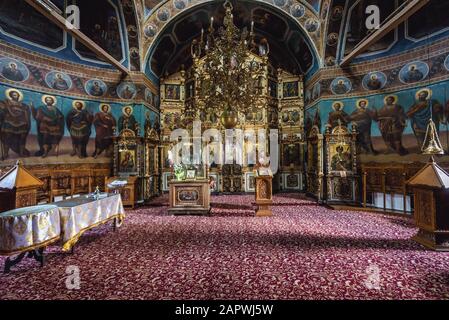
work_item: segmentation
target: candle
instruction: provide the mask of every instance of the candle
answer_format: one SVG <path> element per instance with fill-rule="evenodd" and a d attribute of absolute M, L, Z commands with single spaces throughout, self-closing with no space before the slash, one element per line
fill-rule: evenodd
<path fill-rule="evenodd" d="M 201 42 L 203 42 L 204 32 L 204 28 L 202 28 L 201 31 Z"/>
<path fill-rule="evenodd" d="M 211 17 L 211 25 L 210 25 L 212 29 L 213 27 L 214 17 Z"/>
<path fill-rule="evenodd" d="M 255 31 L 254 30 L 254 21 L 251 21 L 251 32 Z"/>

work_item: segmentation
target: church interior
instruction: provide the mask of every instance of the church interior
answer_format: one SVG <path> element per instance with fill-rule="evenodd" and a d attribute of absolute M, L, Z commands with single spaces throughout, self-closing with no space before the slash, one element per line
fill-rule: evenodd
<path fill-rule="evenodd" d="M 449 36 L 449 1 L 433 0 L 0 0 L 0 300 L 429 300 L 449 299 Z"/>

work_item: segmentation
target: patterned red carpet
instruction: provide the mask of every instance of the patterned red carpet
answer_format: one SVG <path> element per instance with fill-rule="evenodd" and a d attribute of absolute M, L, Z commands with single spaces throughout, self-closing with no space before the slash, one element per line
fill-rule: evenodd
<path fill-rule="evenodd" d="M 17 266 L 10 275 L 0 275 L 0 298 L 5 299 L 449 299 L 449 253 L 438 253 L 427 251 L 409 239 L 417 232 L 408 219 L 359 212 L 332 211 L 302 199 L 297 195 L 286 194 L 275 196 L 274 218 L 253 218 L 252 196 L 225 196 L 213 197 L 212 217 L 177 217 L 165 215 L 167 207 L 156 205 L 165 199 L 159 199 L 154 206 L 129 212 L 124 226 L 113 234 L 110 225 L 100 227 L 85 234 L 81 239 L 74 255 L 62 254 L 57 246 L 50 248 L 47 265 L 41 270 L 31 259 Z M 71 265 L 79 268 L 80 288 L 69 290 L 66 286 Z"/>

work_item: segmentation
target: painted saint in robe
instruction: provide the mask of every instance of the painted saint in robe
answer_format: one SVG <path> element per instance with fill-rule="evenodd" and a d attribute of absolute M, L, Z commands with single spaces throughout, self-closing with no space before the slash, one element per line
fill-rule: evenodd
<path fill-rule="evenodd" d="M 62 74 L 58 73 L 57 73 L 54 80 L 53 85 L 53 89 L 64 91 L 68 89 L 69 87 L 69 86 L 66 80 L 64 79 Z"/>
<path fill-rule="evenodd" d="M 378 123 L 383 139 L 388 148 L 396 152 L 400 155 L 405 155 L 409 153 L 404 147 L 402 143 L 402 138 L 403 132 L 406 127 L 406 115 L 404 111 L 403 107 L 397 104 L 397 96 L 390 95 L 385 98 L 384 102 L 384 106 L 380 109 L 376 111 L 374 118 Z"/>
<path fill-rule="evenodd" d="M 35 154 L 36 156 L 47 157 L 50 151 L 57 148 L 64 134 L 64 129 L 65 125 L 64 120 L 64 116 L 60 110 L 56 106 L 57 99 L 53 96 L 44 95 L 42 98 L 43 105 L 36 109 L 32 107 L 33 116 L 37 124 L 37 135 L 39 146 L 39 151 Z"/>
<path fill-rule="evenodd" d="M 137 135 L 137 132 L 139 127 L 137 122 L 133 114 L 133 108 L 130 106 L 125 106 L 122 110 L 123 115 L 119 118 L 118 128 L 119 132 L 123 131 L 124 129 L 128 129 L 134 131 Z"/>
<path fill-rule="evenodd" d="M 432 93 L 431 89 L 421 89 L 416 94 L 416 101 L 407 113 L 407 117 L 411 120 L 411 124 L 419 147 L 423 146 L 428 124 L 431 117 L 435 123 L 438 133 L 440 124 L 443 120 L 443 106 L 436 100 L 431 99 Z"/>
<path fill-rule="evenodd" d="M 30 154 L 26 147 L 27 137 L 31 127 L 31 114 L 30 107 L 22 102 L 23 98 L 23 94 L 18 89 L 9 89 L 5 91 L 6 100 L 0 103 L 0 126 L 1 156 L 3 160 L 8 158 L 10 148 L 21 157 L 28 157 Z"/>
<path fill-rule="evenodd" d="M 360 99 L 362 100 L 357 101 L 356 109 L 349 117 L 351 122 L 356 125 L 358 133 L 357 138 L 358 143 L 365 152 L 373 154 L 377 154 L 378 152 L 374 150 L 373 145 L 371 138 L 371 133 L 372 123 L 374 118 L 374 114 L 372 110 L 368 109 L 369 102 L 365 99 Z"/>
<path fill-rule="evenodd" d="M 340 125 L 345 127 L 347 126 L 350 119 L 349 115 L 343 110 L 344 106 L 342 102 L 335 102 L 332 106 L 332 107 L 334 111 L 330 112 L 329 115 L 328 123 L 332 129 Z"/>
<path fill-rule="evenodd" d="M 334 171 L 352 171 L 351 154 L 350 156 L 349 152 L 345 151 L 343 146 L 339 145 L 336 148 L 336 153 L 332 156 L 331 161 L 331 169 Z"/>
<path fill-rule="evenodd" d="M 381 89 L 382 85 L 382 82 L 381 82 L 376 74 L 372 74 L 370 77 L 370 79 L 367 83 L 367 87 L 372 90 L 377 90 Z"/>
<path fill-rule="evenodd" d="M 24 80 L 24 76 L 23 74 L 18 68 L 17 64 L 13 62 L 12 62 L 8 65 L 4 66 L 2 70 L 2 75 L 6 78 L 10 80 L 19 82 Z"/>
<path fill-rule="evenodd" d="M 103 89 L 100 85 L 98 81 L 94 81 L 92 86 L 90 90 L 90 94 L 94 96 L 99 97 L 103 95 L 104 94 L 104 90 Z"/>
<path fill-rule="evenodd" d="M 103 151 L 109 151 L 110 154 L 112 148 L 114 132 L 116 127 L 116 121 L 111 112 L 111 106 L 107 104 L 101 104 L 100 107 L 100 112 L 96 113 L 93 122 L 96 131 L 95 146 L 95 150 L 92 157 L 96 158 L 101 155 Z"/>
<path fill-rule="evenodd" d="M 71 136 L 72 142 L 72 151 L 71 156 L 77 156 L 80 158 L 87 158 L 87 145 L 91 134 L 91 130 L 93 119 L 92 114 L 86 110 L 84 101 L 73 101 L 73 108 L 71 112 L 67 115 L 67 126 L 69 130 Z"/>

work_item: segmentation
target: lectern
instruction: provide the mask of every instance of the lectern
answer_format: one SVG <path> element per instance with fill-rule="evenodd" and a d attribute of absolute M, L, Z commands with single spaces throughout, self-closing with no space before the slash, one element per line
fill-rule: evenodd
<path fill-rule="evenodd" d="M 432 158 L 430 162 L 408 181 L 408 185 L 413 189 L 414 195 L 415 210 L 414 217 L 416 224 L 419 229 L 418 233 L 413 239 L 423 245 L 437 251 L 449 251 L 449 174 L 442 169 Z"/>
<path fill-rule="evenodd" d="M 255 191 L 257 209 L 256 210 L 256 216 L 272 216 L 272 211 L 271 207 L 272 203 L 272 184 L 273 176 L 271 170 L 268 168 L 262 167 L 257 170 L 255 179 L 256 183 L 256 193 Z"/>

